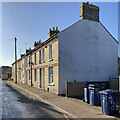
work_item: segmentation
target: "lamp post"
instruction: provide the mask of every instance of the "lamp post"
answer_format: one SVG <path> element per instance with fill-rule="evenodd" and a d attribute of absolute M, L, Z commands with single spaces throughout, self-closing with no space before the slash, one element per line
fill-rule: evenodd
<path fill-rule="evenodd" d="M 17 48 L 16 44 L 17 38 L 15 36 L 15 82 L 17 85 Z"/>

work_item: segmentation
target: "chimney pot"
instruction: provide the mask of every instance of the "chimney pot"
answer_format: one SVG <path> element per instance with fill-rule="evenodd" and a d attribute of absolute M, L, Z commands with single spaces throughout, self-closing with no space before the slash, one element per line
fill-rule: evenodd
<path fill-rule="evenodd" d="M 55 31 L 55 27 L 53 27 L 53 31 Z"/>
<path fill-rule="evenodd" d="M 39 40 L 39 44 L 41 44 L 41 40 Z"/>

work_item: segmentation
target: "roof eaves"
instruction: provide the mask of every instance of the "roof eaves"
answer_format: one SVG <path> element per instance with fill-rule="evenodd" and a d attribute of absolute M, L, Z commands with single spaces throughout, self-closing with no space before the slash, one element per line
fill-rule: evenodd
<path fill-rule="evenodd" d="M 105 26 L 100 22 L 100 23 L 104 28 L 110 35 L 119 45 L 119 41 L 116 40 L 111 33 L 107 30 Z"/>
<path fill-rule="evenodd" d="M 63 32 L 71 27 L 76 24 L 80 21 L 83 19 L 79 20 L 73 24 L 62 30 L 61 32 Z"/>
<path fill-rule="evenodd" d="M 23 58 L 24 58 L 30 54 L 37 50 L 41 47 L 48 43 L 49 42 L 54 39 L 57 34 L 56 32 L 55 34 L 54 34 L 49 38 L 47 39 L 39 45 L 37 46 L 29 52 L 26 54 L 21 58 L 16 61 L 18 62 L 19 61 Z M 13 65 L 15 63 L 17 63 L 15 62 L 13 63 L 11 64 Z"/>

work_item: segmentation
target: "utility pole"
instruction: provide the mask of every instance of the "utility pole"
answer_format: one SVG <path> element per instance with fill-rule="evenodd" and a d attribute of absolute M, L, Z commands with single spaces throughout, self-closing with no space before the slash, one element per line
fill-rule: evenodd
<path fill-rule="evenodd" d="M 15 82 L 17 85 L 17 49 L 16 42 L 17 40 L 15 36 Z"/>

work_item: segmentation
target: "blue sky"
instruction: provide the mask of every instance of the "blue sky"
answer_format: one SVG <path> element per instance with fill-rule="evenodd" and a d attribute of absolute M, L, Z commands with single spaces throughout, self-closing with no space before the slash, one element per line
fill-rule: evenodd
<path fill-rule="evenodd" d="M 3 65 L 11 65 L 14 61 L 14 37 L 17 37 L 17 55 L 18 59 L 20 57 L 20 53 L 24 53 L 26 48 L 32 47 L 33 49 L 33 45 L 34 41 L 36 41 L 40 39 L 43 41 L 47 39 L 49 28 L 55 27 L 57 26 L 58 27 L 60 31 L 71 25 L 79 20 L 80 12 L 79 8 L 80 4 L 80 2 L 72 3 L 74 2 L 66 2 L 56 3 L 50 2 L 52 3 L 46 2 L 47 3 L 39 2 L 15 2 L 17 3 L 9 2 L 10 3 L 5 2 L 7 3 L 2 3 L 2 64 L 0 64 L 0 66 Z M 116 2 L 97 2 L 95 3 L 89 2 L 100 7 L 100 20 L 104 25 L 117 40 L 118 40 L 118 3 Z"/>

